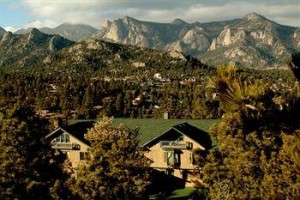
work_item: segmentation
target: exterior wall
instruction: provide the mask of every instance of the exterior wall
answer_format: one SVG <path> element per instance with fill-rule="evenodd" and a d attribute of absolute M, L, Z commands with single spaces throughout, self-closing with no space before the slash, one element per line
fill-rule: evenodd
<path fill-rule="evenodd" d="M 72 166 L 74 169 L 78 168 L 78 166 L 81 160 L 80 159 L 80 152 L 86 153 L 90 147 L 81 141 L 69 134 L 70 136 L 70 140 L 69 144 L 74 144 L 74 143 L 79 145 L 79 148 L 77 149 L 59 149 L 63 152 L 64 152 L 70 161 Z"/>
<path fill-rule="evenodd" d="M 176 176 L 176 177 L 186 179 L 186 186 L 194 186 L 196 182 L 201 182 L 200 178 L 198 174 L 195 176 L 194 174 L 196 166 L 191 162 L 191 155 L 193 151 L 193 149 L 197 149 L 198 148 L 204 150 L 206 150 L 200 144 L 192 140 L 186 136 L 184 134 L 183 140 L 184 142 L 188 142 L 192 143 L 192 148 L 188 149 L 180 149 L 181 152 L 180 157 L 180 165 L 176 167 L 173 167 L 167 164 L 165 160 L 165 156 L 164 153 L 166 150 L 162 148 L 159 141 L 154 145 L 150 147 L 149 151 L 145 152 L 145 156 L 154 162 L 150 166 L 161 171 L 165 171 L 170 174 Z"/>

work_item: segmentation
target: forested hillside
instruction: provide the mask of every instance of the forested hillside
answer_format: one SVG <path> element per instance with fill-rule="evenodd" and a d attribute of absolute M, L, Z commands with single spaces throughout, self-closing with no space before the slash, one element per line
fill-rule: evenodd
<path fill-rule="evenodd" d="M 25 35 L 17 35 L 7 32 L 2 36 L 0 44 L 5 48 L 1 48 L 1 68 L 0 81 L 1 103 L 4 107 L 17 103 L 25 103 L 33 107 L 36 112 L 46 117 L 57 116 L 63 116 L 67 118 L 93 118 L 104 115 L 120 117 L 157 118 L 162 117 L 164 112 L 168 112 L 170 118 L 192 119 L 213 118 L 220 118 L 223 112 L 215 93 L 208 90 L 209 78 L 216 73 L 215 67 L 204 65 L 199 60 L 175 51 L 167 52 L 128 45 L 117 44 L 94 39 L 83 41 L 79 43 L 74 43 L 57 36 L 43 34 L 37 30 L 33 30 Z M 289 70 L 270 70 L 260 71 L 245 69 L 239 72 L 251 75 L 253 79 L 263 79 L 274 83 L 277 90 L 288 90 L 293 84 Z"/>

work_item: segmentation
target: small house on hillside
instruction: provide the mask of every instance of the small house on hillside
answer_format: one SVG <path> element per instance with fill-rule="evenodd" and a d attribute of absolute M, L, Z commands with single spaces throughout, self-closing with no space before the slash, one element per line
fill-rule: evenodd
<path fill-rule="evenodd" d="M 194 150 L 199 150 L 204 152 L 211 148 L 211 141 L 209 136 L 206 132 L 199 129 L 187 123 L 183 123 L 173 127 L 154 138 L 143 145 L 146 150 L 145 155 L 147 157 L 152 161 L 151 167 L 158 170 L 181 179 L 185 181 L 185 186 L 194 186 L 198 185 L 202 183 L 199 174 L 201 169 L 196 165 L 194 157 Z"/>
<path fill-rule="evenodd" d="M 94 123 L 93 121 L 81 121 L 83 122 L 78 122 L 67 126 L 61 127 L 59 127 L 51 133 L 46 136 L 46 139 L 51 142 L 51 147 L 54 149 L 61 150 L 67 157 L 70 161 L 73 169 L 77 169 L 80 161 L 84 160 L 86 156 L 87 152 L 90 147 L 89 143 L 84 137 L 88 130 L 89 129 L 93 127 Z"/>

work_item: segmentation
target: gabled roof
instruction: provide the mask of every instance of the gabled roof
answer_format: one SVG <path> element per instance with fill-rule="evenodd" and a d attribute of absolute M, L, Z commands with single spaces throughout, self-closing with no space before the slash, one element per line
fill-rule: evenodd
<path fill-rule="evenodd" d="M 191 125 L 187 123 L 183 123 L 174 126 L 156 137 L 151 140 L 143 145 L 144 147 L 147 146 L 151 146 L 161 139 L 166 135 L 171 136 L 176 134 L 180 134 L 184 135 L 203 146 L 206 150 L 211 148 L 212 144 L 212 142 L 208 133 Z"/>
<path fill-rule="evenodd" d="M 57 137 L 64 132 L 66 132 L 68 133 L 79 140 L 88 145 L 90 145 L 89 141 L 87 141 L 84 137 L 84 136 L 88 131 L 91 127 L 92 128 L 95 122 L 96 121 L 81 121 L 62 127 L 61 127 L 55 130 L 51 133 L 46 136 L 45 138 L 48 139 L 53 139 Z"/>
<path fill-rule="evenodd" d="M 183 123 L 188 123 L 193 126 L 204 131 L 209 132 L 211 126 L 220 122 L 220 119 L 208 120 L 200 120 L 178 119 L 152 119 L 134 118 L 136 119 L 128 118 L 115 118 L 113 124 L 116 128 L 120 123 L 126 124 L 125 125 L 130 128 L 134 128 L 139 127 L 139 131 L 140 133 L 138 137 L 139 137 L 140 143 L 141 146 L 159 135 L 174 126 Z"/>

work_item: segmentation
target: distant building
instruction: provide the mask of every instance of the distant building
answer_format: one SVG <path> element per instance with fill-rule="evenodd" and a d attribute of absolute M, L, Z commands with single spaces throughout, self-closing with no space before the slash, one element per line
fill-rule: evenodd
<path fill-rule="evenodd" d="M 162 78 L 161 74 L 159 73 L 155 73 L 153 77 L 154 79 L 161 80 Z"/>

